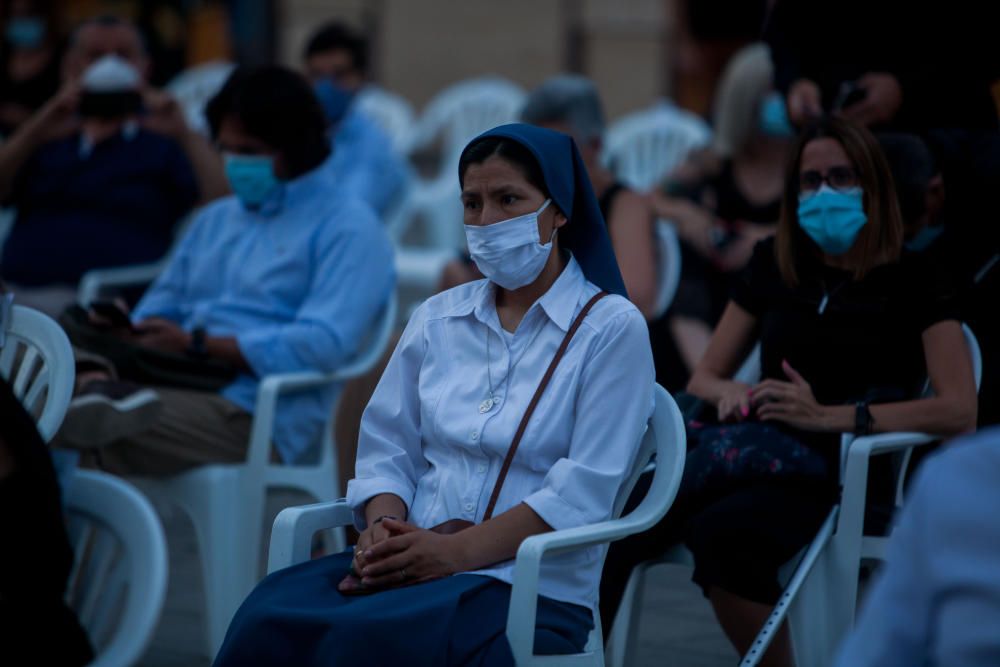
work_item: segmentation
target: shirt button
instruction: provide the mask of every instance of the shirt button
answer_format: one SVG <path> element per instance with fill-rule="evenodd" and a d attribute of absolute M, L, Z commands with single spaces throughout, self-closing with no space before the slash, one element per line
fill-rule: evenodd
<path fill-rule="evenodd" d="M 470 435 L 471 439 L 474 441 L 478 440 L 479 436 L 479 432 L 477 430 L 473 430 Z"/>
<path fill-rule="evenodd" d="M 485 473 L 488 467 L 484 464 L 479 464 L 477 467 L 477 472 L 481 473 Z"/>
<path fill-rule="evenodd" d="M 472 511 L 474 507 L 472 503 L 466 503 L 464 507 L 464 508 L 467 512 L 471 512 Z"/>

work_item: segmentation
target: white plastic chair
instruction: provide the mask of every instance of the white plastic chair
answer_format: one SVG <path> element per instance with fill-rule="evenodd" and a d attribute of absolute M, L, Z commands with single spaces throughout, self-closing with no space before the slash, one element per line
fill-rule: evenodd
<path fill-rule="evenodd" d="M 667 220 L 659 219 L 655 222 L 655 229 L 659 251 L 658 262 L 658 290 L 656 304 L 652 319 L 658 319 L 666 313 L 673 301 L 681 280 L 681 266 L 682 260 L 680 243 L 674 225 Z"/>
<path fill-rule="evenodd" d="M 336 444 L 333 439 L 336 405 L 332 406 L 319 443 L 316 462 L 285 464 L 272 462 L 272 436 L 278 399 L 280 395 L 336 385 L 368 372 L 382 356 L 396 321 L 396 297 L 393 293 L 380 315 L 368 342 L 353 361 L 334 373 L 304 372 L 271 375 L 262 379 L 259 386 L 246 462 L 239 464 L 220 464 L 208 465 L 168 478 L 133 478 L 137 485 L 152 497 L 180 507 L 193 521 L 200 550 L 205 594 L 208 655 L 214 656 L 221 644 L 233 614 L 259 578 L 263 545 L 262 529 L 267 491 L 280 488 L 304 491 L 319 501 L 330 501 L 340 496 Z M 335 537 L 335 548 L 343 549 L 344 537 L 340 532 Z"/>
<path fill-rule="evenodd" d="M 0 321 L 0 375 L 10 381 L 14 392 L 29 413 L 38 418 L 36 424 L 43 441 L 49 442 L 61 425 L 72 397 L 75 378 L 75 363 L 71 346 L 67 336 L 56 322 L 43 313 L 15 304 L 9 313 L 8 322 Z"/>
<path fill-rule="evenodd" d="M 941 438 L 917 433 L 889 433 L 860 437 L 844 433 L 841 439 L 842 469 L 841 473 L 842 491 L 840 503 L 833 507 L 811 543 L 782 570 L 789 583 L 748 653 L 742 658 L 741 667 L 749 667 L 758 663 L 784 620 L 788 617 L 797 664 L 820 667 L 832 664 L 838 644 L 852 626 L 857 600 L 858 574 L 862 559 L 882 558 L 887 537 L 864 536 L 863 531 L 869 457 L 876 454 L 898 452 L 900 456 L 896 486 L 897 502 L 901 502 L 905 471 L 914 446 L 932 443 Z M 659 559 L 648 561 L 636 567 L 626 589 L 611 637 L 611 664 L 622 667 L 634 665 L 643 579 L 649 568 L 659 564 L 671 563 L 693 565 L 693 558 L 686 548 L 677 545 Z M 756 346 L 734 378 L 752 384 L 760 378 L 759 346 Z M 963 325 L 966 344 L 972 361 L 977 391 L 981 383 L 982 365 L 980 349 L 971 329 Z"/>
<path fill-rule="evenodd" d="M 612 124 L 605 134 L 603 161 L 618 178 L 629 186 L 640 191 L 649 191 L 682 162 L 691 150 L 705 145 L 711 140 L 711 133 L 704 121 L 694 114 L 681 110 L 667 102 L 662 102 L 648 109 L 629 114 Z"/>
<path fill-rule="evenodd" d="M 236 67 L 233 63 L 221 61 L 213 61 L 194 66 L 180 73 L 165 86 L 165 90 L 177 100 L 183 110 L 188 127 L 207 136 L 208 126 L 204 113 L 205 105 L 223 86 Z"/>
<path fill-rule="evenodd" d="M 137 663 L 146 650 L 158 622 L 165 598 L 168 574 L 166 540 L 157 515 L 147 500 L 127 482 L 104 473 L 77 470 L 70 479 L 65 497 L 70 542 L 74 549 L 75 563 L 67 588 L 67 601 L 74 610 L 94 646 L 96 657 L 89 667 L 126 667 Z"/>
<path fill-rule="evenodd" d="M 401 153 L 405 152 L 410 143 L 410 138 L 416 121 L 416 117 L 414 109 L 410 102 L 401 96 L 374 85 L 367 85 L 358 94 L 353 104 L 357 110 L 374 121 L 386 134 L 390 139 L 395 150 Z"/>
<path fill-rule="evenodd" d="M 422 220 L 425 226 L 427 245 L 436 248 L 456 249 L 465 245 L 461 234 L 462 208 L 459 199 L 460 192 L 457 177 L 457 167 L 461 152 L 470 139 L 487 130 L 516 120 L 526 97 L 524 90 L 515 84 L 499 77 L 483 77 L 454 84 L 437 94 L 427 106 L 414 127 L 409 146 L 410 154 L 438 144 L 441 158 L 436 175 L 430 179 L 418 182 L 414 190 L 412 214 Z"/>
<path fill-rule="evenodd" d="M 456 83 L 439 92 L 428 104 L 415 125 L 409 148 L 410 152 L 425 148 L 440 140 L 443 156 L 450 157 L 460 152 L 467 142 L 481 132 L 516 119 L 524 103 L 526 94 L 521 87 L 500 77 L 482 77 Z M 441 165 L 443 170 L 450 165 Z"/>
<path fill-rule="evenodd" d="M 532 536 L 521 543 L 516 557 L 506 633 L 517 665 L 604 665 L 600 618 L 595 614 L 595 627 L 590 636 L 584 653 L 573 655 L 533 656 L 539 569 L 542 556 L 608 543 L 647 529 L 662 518 L 673 501 L 680 483 L 683 470 L 685 443 L 683 419 L 674 401 L 665 390 L 658 386 L 655 390 L 655 407 L 630 475 L 617 497 L 612 519 L 601 523 Z M 278 516 L 273 527 L 269 558 L 269 573 L 308 560 L 312 536 L 321 529 L 353 524 L 353 512 L 342 498 L 334 503 L 323 503 L 285 509 Z M 650 490 L 637 508 L 624 517 L 619 516 L 638 477 L 654 453 L 659 463 Z"/>

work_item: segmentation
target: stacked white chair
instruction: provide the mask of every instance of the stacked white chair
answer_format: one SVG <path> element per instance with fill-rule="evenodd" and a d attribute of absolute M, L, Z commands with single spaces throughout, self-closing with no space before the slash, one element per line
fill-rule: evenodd
<path fill-rule="evenodd" d="M 576 655 L 538 656 L 533 654 L 540 562 L 544 556 L 611 542 L 648 529 L 663 517 L 673 501 L 679 487 L 684 465 L 685 440 L 683 419 L 674 401 L 665 390 L 657 385 L 655 393 L 655 409 L 643 438 L 635 464 L 615 503 L 613 519 L 597 524 L 532 536 L 521 544 L 516 558 L 506 632 L 517 666 L 589 665 L 599 667 L 605 663 L 600 618 L 595 616 L 595 625 L 584 652 Z M 269 573 L 308 560 L 311 541 L 317 531 L 353 523 L 353 512 L 343 499 L 332 503 L 323 503 L 286 509 L 277 516 L 272 533 L 269 561 Z M 638 477 L 654 454 L 658 463 L 651 487 L 641 504 L 626 516 L 620 516 L 626 501 Z"/>
<path fill-rule="evenodd" d="M 668 102 L 664 101 L 649 108 L 625 116 L 611 125 L 605 135 L 603 161 L 621 181 L 630 187 L 643 192 L 651 190 L 674 169 L 682 163 L 691 150 L 707 145 L 711 138 L 711 131 L 703 120 L 694 114 L 680 109 Z"/>

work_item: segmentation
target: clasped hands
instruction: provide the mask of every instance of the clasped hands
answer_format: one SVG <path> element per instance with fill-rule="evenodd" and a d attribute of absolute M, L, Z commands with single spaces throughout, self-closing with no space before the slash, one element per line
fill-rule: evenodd
<path fill-rule="evenodd" d="M 341 591 L 348 592 L 361 588 L 376 589 L 406 583 L 419 583 L 445 577 L 463 570 L 460 543 L 458 535 L 442 535 L 393 518 L 386 518 L 369 526 L 361 533 L 354 554 L 352 568 L 356 578 L 347 578 L 337 586 Z"/>
<path fill-rule="evenodd" d="M 760 421 L 778 421 L 803 430 L 818 431 L 826 430 L 827 407 L 817 402 L 809 384 L 787 361 L 782 361 L 782 369 L 789 381 L 767 379 L 753 386 L 743 383 L 733 382 L 717 403 L 719 422 L 737 422 L 747 420 L 753 412 Z"/>

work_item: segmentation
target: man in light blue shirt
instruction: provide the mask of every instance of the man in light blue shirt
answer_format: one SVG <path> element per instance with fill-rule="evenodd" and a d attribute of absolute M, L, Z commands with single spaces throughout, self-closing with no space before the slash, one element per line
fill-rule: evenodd
<path fill-rule="evenodd" d="M 367 65 L 367 45 L 365 39 L 343 24 L 333 23 L 318 30 L 307 43 L 304 54 L 304 65 L 326 115 L 331 140 L 331 154 L 325 165 L 343 190 L 369 204 L 379 215 L 383 215 L 401 196 L 408 176 L 405 158 L 396 152 L 389 137 L 374 122 L 357 109 L 353 99 L 364 85 Z"/>
<path fill-rule="evenodd" d="M 842 667 L 937 665 L 980 667 L 1000 665 L 1000 434 L 1000 429 L 994 428 L 971 437 L 955 441 L 921 466 L 889 544 L 887 559 L 870 590 L 855 628 L 844 644 L 836 664 Z"/>
<path fill-rule="evenodd" d="M 306 81 L 290 70 L 271 66 L 237 71 L 208 107 L 206 114 L 225 159 L 226 173 L 235 194 L 202 209 L 163 272 L 130 316 L 137 330 L 130 341 L 152 349 L 228 364 L 236 377 L 217 394 L 194 390 L 133 388 L 129 392 L 103 381 L 82 388 L 59 436 L 70 446 L 100 448 L 100 464 L 116 473 L 166 474 L 211 461 L 243 461 L 260 379 L 270 374 L 312 370 L 334 372 L 354 355 L 395 286 L 391 245 L 369 207 L 342 193 L 322 165 L 326 157 L 321 110 Z M 294 393 L 279 402 L 274 437 L 279 456 L 285 463 L 300 460 L 318 438 L 328 416 L 335 388 Z"/>

